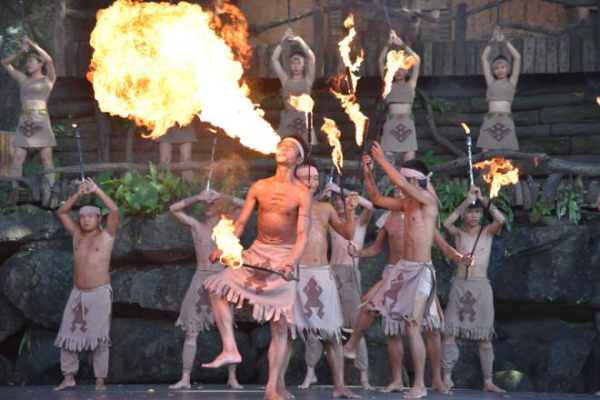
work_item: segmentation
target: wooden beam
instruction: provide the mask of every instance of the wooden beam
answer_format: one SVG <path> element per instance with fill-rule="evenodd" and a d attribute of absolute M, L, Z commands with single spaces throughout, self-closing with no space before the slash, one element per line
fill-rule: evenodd
<path fill-rule="evenodd" d="M 461 3 L 457 5 L 457 19 L 454 26 L 454 34 L 456 54 L 455 59 L 455 75 L 466 75 L 467 71 L 467 42 L 466 40 L 467 28 L 466 3 Z"/>
<path fill-rule="evenodd" d="M 500 25 L 505 28 L 520 30 L 531 32 L 538 33 L 549 36 L 559 36 L 566 33 L 571 30 L 577 29 L 581 29 L 594 27 L 596 22 L 593 20 L 584 20 L 584 21 L 565 25 L 560 28 L 552 30 L 545 28 L 541 26 L 533 26 L 525 24 L 519 23 L 507 23 L 501 22 Z"/>
<path fill-rule="evenodd" d="M 472 162 L 476 163 L 480 161 L 487 160 L 496 157 L 503 157 L 513 159 L 533 159 L 537 157 L 539 161 L 545 161 L 551 159 L 546 153 L 527 153 L 510 150 L 491 150 L 484 153 L 476 154 L 472 156 Z M 468 157 L 463 156 L 454 160 L 432 166 L 431 169 L 434 172 L 446 172 L 458 169 L 467 169 L 469 164 Z"/>
<path fill-rule="evenodd" d="M 62 77 L 67 76 L 66 65 L 66 45 L 67 41 L 66 36 L 66 4 L 67 0 L 55 0 L 55 8 L 53 32 L 53 61 L 55 70 L 58 76 Z"/>
<path fill-rule="evenodd" d="M 541 0 L 543 1 L 556 4 L 562 5 L 566 7 L 588 7 L 593 6 L 597 4 L 597 0 Z"/>
<path fill-rule="evenodd" d="M 570 72 L 570 41 L 568 35 L 563 35 L 559 37 L 558 56 L 558 72 L 563 73 Z"/>

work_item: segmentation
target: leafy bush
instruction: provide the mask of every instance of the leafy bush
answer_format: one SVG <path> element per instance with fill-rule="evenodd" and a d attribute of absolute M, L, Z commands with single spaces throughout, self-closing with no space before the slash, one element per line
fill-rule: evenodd
<path fill-rule="evenodd" d="M 583 186 L 581 180 L 570 180 L 568 181 L 562 181 L 558 187 L 556 197 L 556 215 L 560 218 L 568 214 L 568 218 L 571 223 L 577 225 L 581 218 L 581 209 L 583 202 Z"/>

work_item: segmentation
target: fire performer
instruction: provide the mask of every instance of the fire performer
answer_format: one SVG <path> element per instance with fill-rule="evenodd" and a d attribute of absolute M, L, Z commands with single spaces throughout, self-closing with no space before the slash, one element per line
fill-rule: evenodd
<path fill-rule="evenodd" d="M 348 358 L 355 358 L 356 346 L 376 317 L 371 312 L 377 312 L 392 319 L 403 321 L 410 346 L 415 374 L 415 379 L 411 390 L 405 394 L 406 398 L 424 398 L 427 394 L 424 382 L 425 350 L 420 328 L 423 319 L 429 317 L 432 304 L 435 300 L 436 287 L 435 272 L 431 259 L 431 246 L 435 243 L 445 256 L 457 262 L 472 263 L 472 257 L 468 255 L 464 256 L 448 245 L 436 228 L 438 213 L 438 198 L 429 179 L 429 171 L 423 162 L 416 160 L 405 161 L 399 171 L 395 170 L 392 164 L 387 161 L 380 145 L 374 142 L 372 152 L 373 158 L 379 163 L 390 179 L 404 194 L 407 198 L 399 199 L 382 196 L 373 181 L 371 168 L 372 160 L 366 154 L 363 159 L 365 179 L 368 195 L 373 204 L 387 209 L 405 212 L 405 226 L 402 251 L 401 266 L 392 270 L 386 278 L 372 288 L 365 296 L 366 304 L 362 307 L 351 337 L 345 346 L 345 352 Z"/>
<path fill-rule="evenodd" d="M 255 320 L 270 322 L 272 335 L 269 351 L 269 376 L 265 392 L 265 399 L 281 399 L 288 395 L 284 385 L 285 365 L 284 361 L 288 348 L 288 325 L 293 322 L 292 306 L 296 295 L 296 283 L 292 280 L 295 269 L 306 247 L 308 231 L 310 227 L 310 213 L 312 198 L 309 191 L 294 175 L 294 170 L 303 160 L 307 151 L 307 143 L 300 136 L 289 136 L 278 144 L 276 155 L 277 170 L 274 176 L 260 180 L 251 186 L 244 205 L 234 226 L 236 235 L 240 237 L 253 210 L 258 207 L 258 230 L 256 239 L 250 248 L 243 253 L 243 262 L 284 273 L 286 279 L 268 272 L 244 268 L 229 268 L 208 278 L 204 286 L 210 291 L 214 317 L 223 342 L 223 351 L 212 363 L 202 365 L 207 368 L 215 368 L 241 362 L 241 356 L 238 351 L 233 332 L 233 317 L 229 302 L 237 304 L 238 308 L 249 307 Z M 216 261 L 223 252 L 218 251 L 211 253 L 211 261 Z"/>
<path fill-rule="evenodd" d="M 172 151 L 174 143 L 179 145 L 179 158 L 180 162 L 187 162 L 192 161 L 192 152 L 193 144 L 197 142 L 195 126 L 195 117 L 190 124 L 184 127 L 175 126 L 168 129 L 165 134 L 157 139 L 159 146 L 159 165 L 167 165 L 171 164 L 172 158 Z M 182 177 L 185 182 L 189 182 L 193 175 L 193 171 L 182 171 Z"/>
<path fill-rule="evenodd" d="M 488 103 L 488 112 L 485 116 L 480 131 L 477 147 L 482 148 L 483 151 L 497 149 L 519 150 L 515 129 L 514 119 L 511 109 L 511 103 L 513 102 L 520 73 L 521 57 L 518 51 L 506 38 L 497 26 L 492 37 L 481 56 L 483 71 L 487 86 L 486 99 Z M 491 68 L 489 62 L 489 56 L 492 42 L 505 43 L 513 59 L 512 72 L 506 57 L 502 55 L 497 56 L 492 62 Z"/>
<path fill-rule="evenodd" d="M 386 278 L 393 270 L 402 266 L 399 262 L 401 260 L 404 234 L 404 213 L 400 211 L 387 211 L 376 221 L 376 226 L 380 229 L 375 240 L 368 248 L 358 251 L 354 250 L 350 253 L 357 257 L 364 258 L 376 257 L 383 252 L 386 239 L 388 239 L 389 257 L 388 263 L 383 271 L 382 280 Z M 422 321 L 422 329 L 426 334 L 426 344 L 427 352 L 432 368 L 432 387 L 436 389 L 441 393 L 447 393 L 449 389 L 442 383 L 441 368 L 441 344 L 440 331 L 442 327 L 442 318 L 438 310 L 437 296 L 436 301 L 431 303 L 429 316 Z M 404 389 L 402 371 L 404 351 L 401 334 L 406 334 L 402 322 L 382 315 L 382 330 L 388 337 L 388 351 L 390 364 L 392 371 L 392 382 L 385 387 L 381 392 L 396 392 Z M 402 191 L 396 187 L 393 193 L 394 198 L 401 199 L 405 198 Z M 356 352 L 358 360 L 360 346 Z"/>
<path fill-rule="evenodd" d="M 334 275 L 327 257 L 328 248 L 327 231 L 329 227 L 347 240 L 354 237 L 355 217 L 354 209 L 358 204 L 357 194 L 353 193 L 346 198 L 347 220 L 343 221 L 329 202 L 321 201 L 313 202 L 311 210 L 311 223 L 306 250 L 300 260 L 300 280 L 293 308 L 294 314 L 294 323 L 291 327 L 292 338 L 298 334 L 306 338 L 306 350 L 307 376 L 300 388 L 308 388 L 314 376 L 314 369 L 321 355 L 310 350 L 315 346 L 308 343 L 324 340 L 327 353 L 327 358 L 332 372 L 334 387 L 333 398 L 360 398 L 346 387 L 344 381 L 344 360 L 341 331 L 343 324 L 342 307 Z M 298 178 L 313 194 L 319 189 L 319 174 L 317 168 L 309 162 L 295 172 Z"/>
<path fill-rule="evenodd" d="M 108 372 L 109 356 L 112 292 L 109 273 L 111 256 L 115 240 L 119 218 L 119 209 L 112 199 L 89 178 L 82 182 L 77 192 L 72 196 L 58 209 L 57 214 L 66 230 L 73 236 L 74 260 L 74 285 L 63 314 L 60 329 L 54 344 L 60 348 L 61 369 L 65 379 L 53 390 L 61 390 L 75 387 L 76 382 L 74 377 L 78 370 L 79 364 L 77 352 L 90 349 L 93 353 L 93 364 L 97 390 L 106 390 L 105 381 Z M 82 207 L 79 211 L 79 225 L 72 220 L 69 213 L 76 201 L 83 195 L 88 193 L 94 193 L 102 200 L 109 211 L 106 227 L 101 230 L 100 225 L 102 218 L 101 210 L 97 207 L 89 205 Z"/>
<path fill-rule="evenodd" d="M 205 190 L 199 194 L 175 203 L 169 209 L 179 221 L 190 228 L 194 243 L 197 262 L 197 268 L 189 288 L 184 298 L 176 325 L 181 327 L 185 332 L 185 338 L 182 355 L 183 371 L 180 381 L 169 387 L 173 389 L 191 388 L 190 377 L 196 353 L 198 333 L 209 330 L 214 324 L 214 319 L 210 303 L 210 295 L 204 287 L 205 280 L 210 276 L 222 270 L 222 265 L 218 263 L 212 263 L 208 260 L 210 255 L 217 247 L 211 237 L 213 229 L 216 225 L 223 210 L 223 203 L 230 200 L 236 208 L 241 208 L 244 204 L 244 200 L 209 190 Z M 198 202 L 204 202 L 204 221 L 200 221 L 184 212 L 184 209 Z M 236 365 L 229 365 L 228 385 L 234 389 L 243 389 L 236 379 Z"/>
<path fill-rule="evenodd" d="M 494 355 L 491 341 L 494 335 L 494 312 L 492 288 L 487 277 L 487 273 L 494 235 L 500 231 L 505 221 L 501 212 L 492 204 L 489 210 L 493 218 L 492 223 L 484 227 L 474 255 L 476 261 L 471 268 L 468 279 L 466 279 L 467 266 L 459 262 L 457 276 L 452 279 L 450 293 L 445 313 L 446 317 L 445 330 L 443 341 L 443 357 L 444 383 L 451 389 L 454 385 L 450 375 L 459 356 L 459 351 L 454 338 L 479 341 L 479 353 L 484 381 L 483 388 L 484 392 L 504 393 L 504 391 L 495 385 L 492 380 Z M 484 199 L 478 187 L 472 186 L 467 197 L 457 209 L 452 212 L 444 222 L 444 228 L 454 238 L 457 249 L 462 252 L 468 252 L 472 250 L 480 229 L 488 199 Z M 456 228 L 455 223 L 461 216 L 464 220 L 465 229 Z"/>
<path fill-rule="evenodd" d="M 391 91 L 385 98 L 389 108 L 389 113 L 383 128 L 383 133 L 381 145 L 386 155 L 393 158 L 396 153 L 403 153 L 404 160 L 414 159 L 418 148 L 416 131 L 412 110 L 419 73 L 419 56 L 398 37 L 395 32 L 391 29 L 388 43 L 381 52 L 379 59 L 379 70 L 383 79 L 385 75 L 387 54 L 391 45 L 398 45 L 410 56 L 417 60 L 412 68 L 412 72 L 409 77 L 408 70 L 401 66 L 394 75 Z"/>
<path fill-rule="evenodd" d="M 10 168 L 9 177 L 23 177 L 23 166 L 29 148 L 39 148 L 43 166 L 47 169 L 53 168 L 53 154 L 52 147 L 56 146 L 56 140 L 52 128 L 47 108 L 47 102 L 57 77 L 52 59 L 48 53 L 25 36 L 20 51 L 2 60 L 2 64 L 10 76 L 20 84 L 20 97 L 22 109 L 12 146 L 14 147 L 14 152 L 12 164 Z M 13 66 L 14 61 L 21 55 L 25 55 L 26 59 L 25 69 L 26 73 L 19 71 Z M 52 173 L 44 175 L 50 186 L 54 185 L 55 175 Z M 42 71 L 45 66 L 46 74 Z"/>
<path fill-rule="evenodd" d="M 278 133 L 282 138 L 295 134 L 302 136 L 306 141 L 310 141 L 312 145 L 317 145 L 317 141 L 316 132 L 311 128 L 310 137 L 306 127 L 306 114 L 294 109 L 289 102 L 291 96 L 299 96 L 303 94 L 310 94 L 315 77 L 316 60 L 314 54 L 310 48 L 301 37 L 294 35 L 290 28 L 283 35 L 281 42 L 275 49 L 271 58 L 272 64 L 282 85 L 282 90 L 281 94 L 285 104 L 285 109 L 281 111 Z M 298 44 L 302 51 L 294 51 L 289 58 L 291 77 L 286 73 L 281 64 L 280 59 L 283 44 L 287 39 L 290 43 L 294 42 Z"/>

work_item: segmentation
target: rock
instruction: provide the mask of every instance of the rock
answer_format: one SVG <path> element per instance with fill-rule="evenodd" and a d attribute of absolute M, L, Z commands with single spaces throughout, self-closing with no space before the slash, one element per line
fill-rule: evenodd
<path fill-rule="evenodd" d="M 0 295 L 0 343 L 2 343 L 6 338 L 15 333 L 19 331 L 24 325 L 24 319 L 20 312 L 11 305 L 4 296 Z"/>
<path fill-rule="evenodd" d="M 591 182 L 586 191 L 583 199 L 584 203 L 591 204 L 595 204 L 597 198 L 600 194 L 600 182 L 598 181 L 594 181 L 592 182 Z"/>
<path fill-rule="evenodd" d="M 600 311 L 597 311 L 595 315 L 595 319 L 596 327 L 597 332 L 600 333 Z"/>
<path fill-rule="evenodd" d="M 0 292 L 4 294 L 11 304 L 21 311 L 25 318 L 42 327 L 55 329 L 59 327 L 61 316 L 71 290 L 73 286 L 73 257 L 72 252 L 46 247 L 29 251 L 22 251 L 9 258 L 0 269 Z"/>
<path fill-rule="evenodd" d="M 17 212 L 13 212 L 5 215 L 0 215 L 0 259 L 6 258 L 14 253 L 18 250 L 20 245 L 31 242 L 68 237 L 67 233 L 62 226 L 60 222 L 53 212 L 44 210 L 32 205 L 27 204 L 19 207 Z"/>
<path fill-rule="evenodd" d="M 599 294 L 600 269 L 590 267 L 600 265 L 600 229 L 596 227 L 574 226 L 560 226 L 533 228 L 515 228 L 506 239 L 506 255 L 499 269 L 490 273 L 496 301 L 545 303 L 570 305 L 577 304 L 584 304 Z"/>
<path fill-rule="evenodd" d="M 180 328 L 174 328 L 174 321 L 114 318 L 112 323 L 109 374 L 107 380 L 109 384 L 126 383 L 175 383 L 181 376 L 181 357 L 184 335 Z M 31 345 L 21 353 L 19 360 L 20 371 L 26 384 L 57 384 L 61 378 L 59 349 L 52 344 L 57 333 L 33 330 L 29 330 Z M 198 350 L 192 374 L 192 381 L 206 383 L 224 383 L 227 378 L 227 368 L 215 370 L 201 369 L 199 364 L 211 361 L 220 352 L 221 346 L 220 335 L 215 331 L 200 333 L 198 340 Z M 248 382 L 254 374 L 255 366 L 253 352 L 250 348 L 249 336 L 242 332 L 236 331 L 236 341 L 244 360 L 238 368 L 237 374 L 240 382 Z M 91 352 L 80 352 L 80 369 L 76 379 L 83 382 L 94 380 Z"/>
<path fill-rule="evenodd" d="M 1 355 L 0 356 L 0 385 L 7 385 L 11 383 L 12 383 L 12 363 L 6 358 Z"/>
<path fill-rule="evenodd" d="M 510 392 L 529 392 L 534 390 L 534 386 L 529 377 L 523 373 L 519 371 L 513 370 L 503 371 L 494 374 L 493 378 L 495 383 L 500 387 Z"/>

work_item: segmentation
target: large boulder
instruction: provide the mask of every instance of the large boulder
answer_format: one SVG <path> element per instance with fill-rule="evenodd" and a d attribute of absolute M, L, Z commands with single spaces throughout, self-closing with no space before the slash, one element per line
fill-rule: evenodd
<path fill-rule="evenodd" d="M 59 326 L 62 313 L 73 285 L 73 252 L 47 247 L 42 247 L 31 251 L 22 251 L 10 257 L 0 269 L 0 293 L 4 294 L 11 304 L 19 310 L 27 320 L 31 321 L 36 325 L 57 330 Z"/>
<path fill-rule="evenodd" d="M 6 338 L 22 329 L 24 325 L 24 319 L 20 312 L 8 302 L 6 298 L 2 295 L 0 295 L 0 343 L 2 343 Z"/>
<path fill-rule="evenodd" d="M 18 211 L 3 215 L 0 215 L 0 259 L 4 259 L 16 252 L 20 246 L 26 243 L 68 237 L 67 233 L 54 213 L 28 204 L 18 207 Z"/>
<path fill-rule="evenodd" d="M 115 318 L 112 323 L 109 373 L 108 383 L 163 383 L 176 382 L 181 376 L 182 363 L 181 359 L 184 334 L 180 329 L 175 327 L 173 321 Z M 19 360 L 20 375 L 27 384 L 54 384 L 59 382 L 61 378 L 59 349 L 52 344 L 57 333 L 33 330 L 27 332 L 29 344 L 21 354 Z M 221 350 L 221 340 L 217 331 L 201 332 L 198 339 L 198 348 L 192 376 L 193 381 L 205 383 L 225 382 L 227 378 L 227 368 L 222 368 L 217 370 L 201 369 L 199 364 L 212 361 Z M 249 336 L 243 332 L 236 332 L 236 341 L 244 360 L 238 368 L 238 376 L 241 382 L 249 382 L 255 373 L 254 355 L 250 345 Z M 84 381 L 93 380 L 93 372 L 91 351 L 80 353 L 80 368 L 77 378 Z"/>
<path fill-rule="evenodd" d="M 8 359 L 0 355 L 0 385 L 7 385 L 11 383 L 12 383 L 12 368 L 13 370 L 12 363 Z"/>
<path fill-rule="evenodd" d="M 506 250 L 507 256 L 498 270 L 490 271 L 496 301 L 561 304 L 565 305 L 578 305 L 587 303 L 600 294 L 600 268 L 593 268 L 600 265 L 600 227 L 575 226 L 567 225 L 536 228 L 517 228 L 507 237 Z"/>

